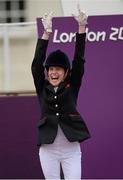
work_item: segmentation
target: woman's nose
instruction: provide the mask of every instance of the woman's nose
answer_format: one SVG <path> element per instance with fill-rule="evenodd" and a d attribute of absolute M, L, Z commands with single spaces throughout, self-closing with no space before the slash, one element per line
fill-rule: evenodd
<path fill-rule="evenodd" d="M 54 73 L 58 72 L 54 69 L 52 71 L 52 73 L 56 74 Z"/>
<path fill-rule="evenodd" d="M 58 75 L 57 74 L 55 71 L 51 73 L 54 75 Z"/>

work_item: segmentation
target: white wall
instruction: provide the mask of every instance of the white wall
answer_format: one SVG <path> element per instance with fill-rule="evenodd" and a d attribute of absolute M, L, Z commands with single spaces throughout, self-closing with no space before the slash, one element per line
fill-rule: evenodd
<path fill-rule="evenodd" d="M 62 16 L 63 14 L 62 10 L 61 1 L 59 0 L 27 0 L 28 14 L 28 21 L 35 21 L 36 17 L 40 17 L 45 13 L 49 13 L 47 12 L 53 11 L 55 16 Z"/>
<path fill-rule="evenodd" d="M 64 16 L 71 16 L 71 14 L 72 12 L 77 13 L 76 11 L 76 7 L 78 1 L 82 9 L 84 9 L 87 13 L 89 15 L 108 15 L 119 14 L 123 14 L 123 0 L 61 0 L 63 10 L 64 14 Z"/>

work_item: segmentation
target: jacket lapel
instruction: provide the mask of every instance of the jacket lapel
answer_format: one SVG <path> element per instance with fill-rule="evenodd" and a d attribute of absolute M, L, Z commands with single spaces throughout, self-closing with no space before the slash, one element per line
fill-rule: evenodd
<path fill-rule="evenodd" d="M 62 91 L 60 90 L 64 89 L 65 85 L 65 82 L 64 82 L 60 83 L 60 85 L 58 87 L 58 88 L 57 92 Z"/>
<path fill-rule="evenodd" d="M 53 93 L 54 94 L 55 93 L 54 88 L 51 84 L 49 84 L 46 86 L 46 90 L 47 89 Z"/>

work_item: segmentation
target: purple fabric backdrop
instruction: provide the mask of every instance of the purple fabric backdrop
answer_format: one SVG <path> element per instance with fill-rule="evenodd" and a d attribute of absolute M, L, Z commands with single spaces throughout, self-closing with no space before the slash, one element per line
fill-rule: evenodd
<path fill-rule="evenodd" d="M 91 132 L 92 138 L 81 144 L 81 148 L 83 153 L 83 177 L 86 178 L 123 178 L 123 142 L 122 144 L 123 133 L 123 73 L 122 69 L 123 65 L 123 53 L 121 53 L 123 48 L 123 24 L 121 20 L 123 15 L 115 15 L 111 16 L 97 16 L 89 17 L 89 24 L 86 30 L 88 34 L 86 48 L 86 54 L 85 73 L 82 86 L 80 91 L 78 103 L 78 109 L 85 119 L 88 126 Z M 38 149 L 36 146 L 36 124 L 40 113 L 38 101 L 36 97 L 1 97 L 0 100 L 0 178 L 41 178 L 42 176 L 38 155 Z M 73 18 L 69 17 L 64 18 L 54 18 L 53 21 L 54 32 L 50 40 L 48 52 L 59 48 L 65 51 L 72 60 L 74 43 L 72 38 L 77 29 L 77 25 Z M 37 20 L 39 29 L 38 36 L 40 36 L 42 31 L 42 24 Z"/>

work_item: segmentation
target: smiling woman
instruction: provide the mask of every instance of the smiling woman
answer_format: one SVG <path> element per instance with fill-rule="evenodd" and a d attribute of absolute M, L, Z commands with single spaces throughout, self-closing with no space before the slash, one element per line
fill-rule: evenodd
<path fill-rule="evenodd" d="M 50 83 L 54 86 L 57 86 L 66 79 L 67 76 L 69 76 L 70 70 L 70 64 L 69 59 L 65 53 L 60 50 L 57 50 L 55 51 L 51 53 L 50 53 L 46 60 L 45 65 L 44 65 L 47 71 L 48 75 L 48 79 Z"/>
<path fill-rule="evenodd" d="M 50 66 L 48 70 L 48 79 L 49 81 L 53 86 L 57 86 L 64 80 L 65 72 L 64 68 L 57 66 L 58 67 Z"/>
<path fill-rule="evenodd" d="M 60 164 L 61 164 L 63 171 L 65 179 L 81 179 L 81 157 L 80 142 L 82 142 L 90 137 L 89 131 L 82 117 L 77 110 L 76 106 L 78 97 L 79 90 L 81 85 L 82 78 L 84 73 L 84 64 L 85 38 L 86 40 L 85 26 L 87 23 L 87 15 L 78 8 L 79 12 L 79 16 L 73 16 L 78 23 L 78 31 L 76 34 L 76 38 L 74 58 L 71 69 L 68 56 L 63 52 L 59 49 L 50 53 L 45 61 L 45 59 L 50 35 L 52 31 L 52 13 L 46 15 L 42 18 L 42 22 L 44 27 L 44 32 L 41 38 L 38 39 L 38 40 L 34 57 L 32 64 L 32 72 L 35 86 L 41 107 L 41 118 L 43 122 L 40 121 L 40 127 L 38 124 L 38 136 L 39 156 L 43 172 L 46 179 L 60 179 Z M 46 69 L 48 77 L 46 80 L 44 70 Z"/>

